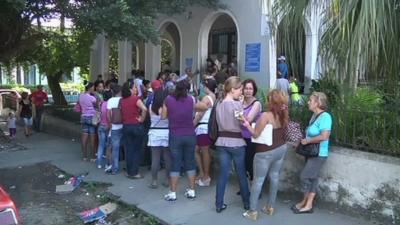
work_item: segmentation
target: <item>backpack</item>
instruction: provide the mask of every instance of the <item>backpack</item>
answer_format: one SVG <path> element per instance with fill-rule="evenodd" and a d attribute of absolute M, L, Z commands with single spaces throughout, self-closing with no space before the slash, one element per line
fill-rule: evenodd
<path fill-rule="evenodd" d="M 218 104 L 217 101 L 219 100 L 216 100 L 216 102 L 213 107 L 211 111 L 208 123 L 208 133 L 212 143 L 214 144 L 216 141 L 218 137 L 218 125 L 217 120 L 216 109 Z"/>

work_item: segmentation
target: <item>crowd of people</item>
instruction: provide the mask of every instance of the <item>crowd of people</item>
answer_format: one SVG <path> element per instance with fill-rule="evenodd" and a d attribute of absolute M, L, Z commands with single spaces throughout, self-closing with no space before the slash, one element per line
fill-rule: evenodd
<path fill-rule="evenodd" d="M 196 186 L 208 187 L 214 179 L 216 183 L 216 193 L 215 202 L 216 212 L 220 213 L 228 207 L 224 199 L 225 191 L 232 168 L 232 161 L 239 180 L 239 191 L 245 211 L 242 216 L 254 220 L 258 218 L 257 205 L 264 181 L 268 178 L 269 184 L 268 201 L 261 211 L 272 216 L 274 212 L 281 168 L 284 163 L 286 152 L 290 149 L 287 143 L 286 134 L 289 122 L 289 106 L 298 103 L 298 88 L 293 80 L 270 91 L 267 96 L 266 102 L 262 102 L 256 98 L 258 89 L 255 81 L 251 79 L 241 80 L 234 65 L 229 66 L 230 70 L 209 60 L 206 73 L 202 76 L 198 76 L 189 68 L 181 75 L 167 71 L 160 72 L 154 81 L 144 80 L 144 74 L 134 70 L 131 77 L 121 87 L 116 81 L 116 77 L 104 82 L 100 77 L 94 82 L 85 82 L 85 92 L 80 95 L 76 110 L 81 112 L 83 160 L 96 162 L 98 169 L 104 169 L 106 174 L 113 175 L 120 173 L 120 159 L 125 158 L 125 177 L 132 179 L 143 179 L 140 167 L 143 157 L 143 150 L 151 152 L 151 180 L 147 186 L 155 190 L 161 184 L 170 188 L 163 198 L 167 201 L 175 201 L 178 197 L 180 177 L 185 173 L 189 181 L 183 195 L 190 200 L 196 198 Z M 314 113 L 304 139 L 298 140 L 299 144 L 319 143 L 319 156 L 307 159 L 300 176 L 304 193 L 304 199 L 291 207 L 294 213 L 312 213 L 314 200 L 318 185 L 318 175 L 328 156 L 329 148 L 329 137 L 332 124 L 331 114 L 327 113 L 327 99 L 324 93 L 314 92 L 308 102 L 309 109 Z M 266 130 L 267 125 L 272 125 L 272 145 L 253 142 Z M 211 149 L 215 149 L 218 157 L 219 171 L 214 178 L 211 170 L 212 154 Z M 213 116 L 217 122 L 218 138 L 214 141 L 209 137 L 210 129 L 209 122 Z M 161 168 L 165 168 L 165 176 L 160 181 L 158 174 Z M 287 74 L 278 73 L 287 81 Z M 196 79 L 202 80 L 197 84 Z"/>

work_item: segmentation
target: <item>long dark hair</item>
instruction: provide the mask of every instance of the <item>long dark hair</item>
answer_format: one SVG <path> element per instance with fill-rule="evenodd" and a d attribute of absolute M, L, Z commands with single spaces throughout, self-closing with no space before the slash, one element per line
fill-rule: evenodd
<path fill-rule="evenodd" d="M 85 87 L 85 91 L 87 91 L 94 86 L 94 83 L 86 80 L 85 79 L 83 83 Z"/>
<path fill-rule="evenodd" d="M 124 83 L 122 87 L 122 96 L 123 98 L 127 98 L 131 96 L 132 94 L 131 90 L 134 84 L 135 83 L 131 82 L 128 81 Z"/>
<path fill-rule="evenodd" d="M 161 89 L 157 89 L 154 93 L 154 98 L 152 103 L 151 110 L 157 115 L 159 115 L 159 110 L 163 105 L 165 99 L 168 95 L 168 91 L 166 90 Z"/>
<path fill-rule="evenodd" d="M 178 82 L 177 83 L 173 95 L 177 101 L 178 100 L 183 99 L 187 97 L 190 86 L 189 82 L 185 79 Z"/>

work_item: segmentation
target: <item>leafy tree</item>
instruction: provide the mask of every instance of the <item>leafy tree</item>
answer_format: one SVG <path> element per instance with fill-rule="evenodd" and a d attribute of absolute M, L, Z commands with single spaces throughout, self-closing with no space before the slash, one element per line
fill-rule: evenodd
<path fill-rule="evenodd" d="M 66 103 L 59 84 L 62 75 L 67 74 L 76 66 L 80 66 L 83 71 L 88 70 L 90 46 L 95 35 L 101 33 L 106 34 L 108 39 L 116 41 L 125 39 L 136 42 L 145 41 L 151 41 L 159 44 L 159 36 L 153 23 L 156 17 L 161 13 L 170 15 L 183 12 L 187 7 L 195 4 L 211 8 L 224 7 L 216 0 L 93 0 L 2 0 L 0 4 L 0 47 L 0 62 L 6 63 L 27 61 L 38 64 L 41 72 L 46 74 L 56 104 L 65 105 Z M 59 18 L 61 22 L 58 30 L 45 29 L 40 25 L 43 19 Z M 75 26 L 69 30 L 65 30 L 64 23 L 66 19 L 71 19 Z"/>

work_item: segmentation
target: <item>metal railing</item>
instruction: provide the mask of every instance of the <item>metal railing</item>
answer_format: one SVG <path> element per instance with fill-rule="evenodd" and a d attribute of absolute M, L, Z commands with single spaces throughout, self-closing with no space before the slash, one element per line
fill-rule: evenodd
<path fill-rule="evenodd" d="M 347 147 L 364 151 L 400 157 L 400 109 L 390 108 L 392 109 L 383 109 L 378 111 L 368 112 L 352 109 L 336 109 L 331 111 L 333 119 L 333 126 L 330 139 L 332 144 L 340 146 Z M 299 108 L 291 108 L 291 119 L 300 122 L 303 128 L 306 127 L 311 116 L 311 113 L 304 107 Z"/>

